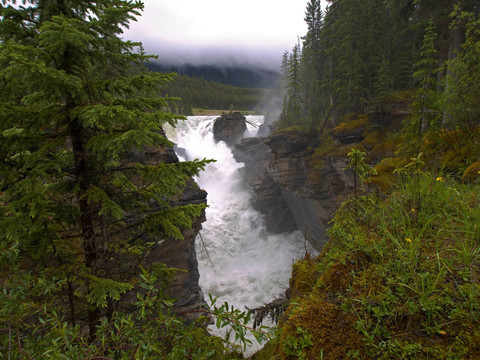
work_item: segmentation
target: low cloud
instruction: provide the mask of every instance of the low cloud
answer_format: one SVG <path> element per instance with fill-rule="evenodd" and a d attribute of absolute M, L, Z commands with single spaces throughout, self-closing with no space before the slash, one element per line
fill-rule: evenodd
<path fill-rule="evenodd" d="M 257 48 L 250 46 L 236 46 L 233 44 L 226 46 L 215 45 L 197 46 L 182 46 L 164 41 L 152 40 L 147 39 L 142 42 L 146 52 L 153 55 L 158 55 L 158 62 L 165 64 L 174 64 L 178 66 L 189 64 L 198 66 L 205 65 L 211 65 L 229 67 L 245 67 L 267 69 L 278 71 L 280 67 L 281 60 L 283 52 L 288 49 L 276 48 L 269 48 L 263 47 Z"/>

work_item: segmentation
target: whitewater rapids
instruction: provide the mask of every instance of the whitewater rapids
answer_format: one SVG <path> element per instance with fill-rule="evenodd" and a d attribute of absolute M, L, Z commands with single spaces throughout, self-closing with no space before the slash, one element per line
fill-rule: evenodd
<path fill-rule="evenodd" d="M 301 255 L 303 237 L 299 231 L 289 234 L 273 235 L 266 232 L 262 215 L 251 207 L 250 200 L 252 196 L 239 171 L 245 164 L 236 162 L 230 150 L 224 142 L 215 142 L 212 130 L 215 116 L 189 116 L 186 121 L 180 122 L 175 130 L 167 129 L 167 137 L 184 150 L 178 152 L 180 160 L 204 159 L 216 159 L 215 163 L 207 165 L 206 169 L 195 179 L 199 186 L 208 192 L 207 202 L 209 206 L 206 210 L 207 221 L 203 223 L 203 230 L 196 240 L 196 248 L 199 266 L 200 285 L 208 300 L 208 294 L 218 298 L 217 305 L 226 302 L 241 310 L 258 307 L 270 302 L 284 293 L 287 288 L 293 261 Z M 263 116 L 248 116 L 246 121 L 259 126 L 263 121 Z M 255 136 L 256 128 L 247 123 L 246 137 Z M 222 335 L 224 331 L 211 329 L 216 335 Z"/>

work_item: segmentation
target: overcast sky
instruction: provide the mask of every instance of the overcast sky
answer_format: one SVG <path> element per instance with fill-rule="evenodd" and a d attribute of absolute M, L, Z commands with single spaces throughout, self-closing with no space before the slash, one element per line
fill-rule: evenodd
<path fill-rule="evenodd" d="M 307 30 L 304 19 L 307 0 L 143 0 L 145 6 L 142 16 L 130 24 L 130 29 L 125 32 L 125 39 L 143 42 L 147 53 L 159 55 L 166 63 L 172 61 L 179 62 L 210 63 L 214 61 L 265 64 L 275 67 L 279 65 L 284 50 L 290 51 L 297 41 L 298 36 L 303 36 Z"/>

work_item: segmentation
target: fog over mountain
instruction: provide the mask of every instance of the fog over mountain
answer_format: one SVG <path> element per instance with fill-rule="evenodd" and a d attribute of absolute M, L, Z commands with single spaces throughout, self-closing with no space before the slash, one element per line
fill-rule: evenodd
<path fill-rule="evenodd" d="M 280 70 L 281 54 L 280 49 L 254 49 L 250 48 L 210 46 L 200 47 L 184 47 L 167 43 L 157 44 L 147 41 L 143 41 L 144 47 L 147 53 L 159 56 L 148 65 L 151 70 L 163 72 L 175 72 L 189 76 L 202 77 L 206 80 L 236 86 L 262 88 L 274 88 Z"/>
<path fill-rule="evenodd" d="M 179 68 L 213 67 L 225 70 L 233 68 L 260 70 L 279 71 L 283 51 L 290 51 L 297 42 L 299 37 L 306 33 L 306 25 L 303 19 L 307 1 L 275 0 L 245 0 L 238 2 L 219 0 L 208 0 L 200 2 L 196 0 L 143 0 L 145 7 L 136 21 L 132 22 L 124 34 L 125 39 L 142 42 L 145 50 L 148 54 L 158 55 L 158 62 L 164 66 Z"/>
<path fill-rule="evenodd" d="M 164 64 L 189 65 L 217 65 L 229 67 L 248 67 L 270 69 L 276 71 L 280 70 L 281 58 L 285 50 L 292 50 L 289 48 L 284 48 L 280 46 L 250 45 L 239 45 L 234 43 L 227 45 L 214 45 L 190 46 L 163 41 L 162 42 L 152 39 L 145 38 L 141 41 L 147 53 L 158 55 L 158 62 Z"/>

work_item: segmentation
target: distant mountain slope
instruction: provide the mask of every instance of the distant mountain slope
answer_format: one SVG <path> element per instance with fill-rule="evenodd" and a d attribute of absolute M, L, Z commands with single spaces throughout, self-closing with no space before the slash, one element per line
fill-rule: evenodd
<path fill-rule="evenodd" d="M 262 68 L 244 67 L 236 65 L 232 66 L 224 65 L 201 65 L 183 64 L 179 65 L 171 64 L 164 64 L 156 62 L 151 62 L 148 66 L 150 70 L 162 72 L 175 72 L 179 74 L 186 75 L 193 77 L 201 77 L 206 80 L 239 87 L 254 88 L 274 88 L 278 77 L 278 72 L 273 70 Z"/>
<path fill-rule="evenodd" d="M 174 81 L 165 85 L 160 91 L 159 95 L 179 97 L 182 101 L 172 103 L 170 111 L 190 116 L 193 108 L 229 110 L 227 109 L 258 111 L 266 109 L 264 104 L 262 108 L 262 100 L 269 97 L 272 91 L 268 89 L 239 87 L 208 81 L 201 77 L 192 77 L 185 75 L 179 74 Z"/>

